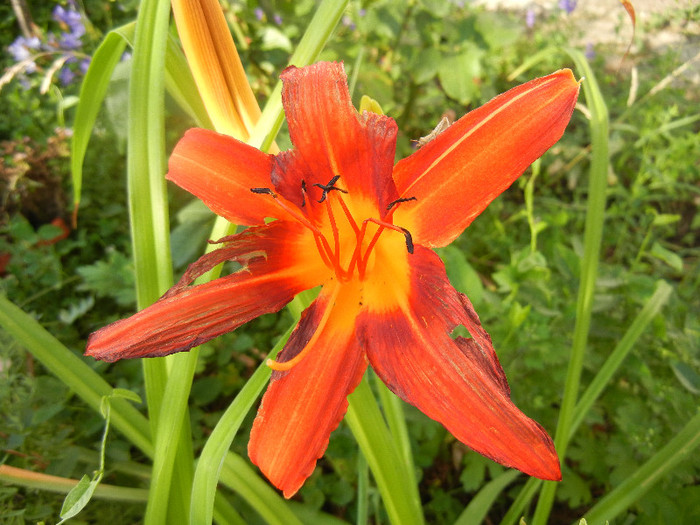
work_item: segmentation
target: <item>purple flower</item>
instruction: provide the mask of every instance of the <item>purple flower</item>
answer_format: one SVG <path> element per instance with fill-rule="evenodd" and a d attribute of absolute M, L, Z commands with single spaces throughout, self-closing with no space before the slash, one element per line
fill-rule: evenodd
<path fill-rule="evenodd" d="M 84 74 L 86 74 L 90 65 L 91 61 L 91 57 L 87 57 L 83 59 L 82 59 L 79 64 L 79 70 Z"/>
<path fill-rule="evenodd" d="M 353 30 L 357 27 L 356 26 L 351 17 L 347 15 L 346 15 L 342 17 L 342 24 L 346 27 L 351 28 L 349 29 Z"/>
<path fill-rule="evenodd" d="M 64 9 L 62 6 L 58 5 L 53 9 L 53 19 L 69 29 L 71 34 L 76 37 L 80 37 L 84 35 L 86 31 L 85 27 L 83 23 L 81 14 L 71 6 L 69 9 Z"/>
<path fill-rule="evenodd" d="M 24 37 L 20 36 L 7 48 L 13 58 L 16 62 L 20 62 L 29 58 L 31 54 L 29 48 L 25 45 L 24 41 L 25 41 Z"/>
<path fill-rule="evenodd" d="M 67 67 L 63 67 L 58 74 L 58 78 L 62 85 L 68 85 L 75 79 L 75 75 L 71 69 Z"/>
<path fill-rule="evenodd" d="M 31 50 L 39 49 L 41 42 L 37 37 L 25 38 L 22 36 L 18 36 L 13 43 L 8 46 L 8 51 L 16 62 L 21 62 L 29 59 L 32 55 Z M 33 62 L 29 62 L 26 66 L 24 70 L 25 73 L 33 73 L 36 69 L 36 64 Z"/>
<path fill-rule="evenodd" d="M 591 42 L 587 42 L 584 54 L 585 56 L 588 60 L 592 60 L 596 55 L 595 49 L 594 48 L 594 44 Z"/>
<path fill-rule="evenodd" d="M 279 14 L 275 14 L 273 17 L 274 22 L 278 25 L 282 25 L 282 18 Z"/>
<path fill-rule="evenodd" d="M 80 48 L 82 45 L 80 38 L 80 36 L 78 36 L 73 33 L 61 33 L 59 42 L 59 46 L 63 49 L 68 50 L 72 50 Z"/>
<path fill-rule="evenodd" d="M 575 9 L 577 5 L 577 0 L 559 0 L 559 4 L 558 2 L 559 7 L 567 12 L 567 14 L 571 14 Z"/>
<path fill-rule="evenodd" d="M 530 29 L 534 27 L 536 20 L 536 14 L 534 9 L 531 8 L 527 9 L 527 10 L 525 14 L 525 20 L 526 26 Z"/>
<path fill-rule="evenodd" d="M 39 49 L 41 42 L 37 37 L 25 38 L 22 36 L 18 36 L 15 40 L 8 48 L 8 50 L 16 62 L 19 62 L 25 60 L 31 56 L 30 50 L 35 49 Z"/>
<path fill-rule="evenodd" d="M 258 21 L 262 21 L 264 17 L 264 11 L 259 7 L 254 10 L 254 13 L 255 17 Z"/>
<path fill-rule="evenodd" d="M 366 9 L 362 8 L 358 11 L 358 15 L 361 17 L 364 17 L 366 14 Z"/>

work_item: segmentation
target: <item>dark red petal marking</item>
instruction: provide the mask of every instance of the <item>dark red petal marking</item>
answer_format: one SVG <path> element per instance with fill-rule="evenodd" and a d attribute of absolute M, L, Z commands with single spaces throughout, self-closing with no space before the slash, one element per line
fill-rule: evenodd
<path fill-rule="evenodd" d="M 358 321 L 358 334 L 366 342 L 368 357 L 373 368 L 393 392 L 445 426 L 456 438 L 487 457 L 536 477 L 557 480 L 561 478 L 559 462 L 551 440 L 543 428 L 520 411 L 511 401 L 509 387 L 488 335 L 482 327 L 468 299 L 454 290 L 447 280 L 442 262 L 433 252 L 418 246 L 412 258 L 412 288 L 406 305 L 394 311 L 362 314 Z M 458 338 L 454 341 L 449 335 L 457 324 L 465 325 L 472 339 Z"/>
<path fill-rule="evenodd" d="M 281 75 L 284 84 L 282 98 L 292 142 L 303 160 L 301 169 L 278 169 L 278 177 L 288 179 L 285 184 L 292 188 L 300 188 L 301 179 L 305 180 L 312 197 L 318 201 L 323 192 L 313 188 L 314 184 L 324 185 L 336 175 L 340 175 L 344 188 L 352 194 L 366 196 L 378 203 L 381 210 L 385 210 L 388 203 L 398 198 L 391 175 L 393 168 L 397 127 L 393 119 L 372 113 L 358 114 L 352 104 L 343 65 L 338 63 L 321 62 L 304 68 L 289 67 Z M 295 154 L 279 158 L 284 164 L 300 161 Z M 276 189 L 288 198 L 276 183 Z"/>

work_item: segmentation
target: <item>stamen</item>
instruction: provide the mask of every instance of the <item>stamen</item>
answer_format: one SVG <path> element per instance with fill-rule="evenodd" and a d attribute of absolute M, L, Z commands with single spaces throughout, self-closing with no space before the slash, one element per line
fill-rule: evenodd
<path fill-rule="evenodd" d="M 417 199 L 415 196 L 414 197 L 402 198 L 397 199 L 389 203 L 386 208 L 387 211 L 391 210 L 394 206 L 400 203 L 411 201 L 416 201 Z"/>
<path fill-rule="evenodd" d="M 402 233 L 405 237 L 406 246 L 409 254 L 414 254 L 414 247 L 411 234 L 407 229 L 403 228 L 387 222 L 372 218 L 368 218 L 363 221 L 365 226 L 369 221 L 378 224 L 379 228 L 368 245 L 368 246 L 365 252 L 365 256 L 358 266 L 361 275 L 364 275 L 370 254 L 384 228 L 389 229 Z"/>
<path fill-rule="evenodd" d="M 306 194 L 307 190 L 305 180 L 302 179 L 301 183 L 302 197 L 302 207 L 305 207 L 306 201 Z"/>
<path fill-rule="evenodd" d="M 334 241 L 334 249 L 333 253 L 334 257 L 333 263 L 335 268 L 342 271 L 340 264 L 340 241 L 339 232 L 334 215 L 332 209 L 331 205 L 330 200 L 326 200 L 326 208 L 330 223 L 333 235 Z"/>
<path fill-rule="evenodd" d="M 317 202 L 321 203 L 325 200 L 329 192 L 335 190 L 339 191 L 343 193 L 348 193 L 347 191 L 340 188 L 335 187 L 335 183 L 340 179 L 340 175 L 336 175 L 325 185 L 320 184 L 315 182 L 314 186 L 321 188 L 323 190 L 321 199 Z"/>
<path fill-rule="evenodd" d="M 275 193 L 269 188 L 268 188 L 262 187 L 264 188 L 251 188 L 250 191 L 256 194 L 268 194 L 275 198 L 277 197 Z"/>
<path fill-rule="evenodd" d="M 250 188 L 250 191 L 256 194 L 264 194 L 272 196 L 275 203 L 302 224 L 308 228 L 317 235 L 322 236 L 322 232 L 307 219 L 278 199 L 278 196 L 269 188 Z"/>

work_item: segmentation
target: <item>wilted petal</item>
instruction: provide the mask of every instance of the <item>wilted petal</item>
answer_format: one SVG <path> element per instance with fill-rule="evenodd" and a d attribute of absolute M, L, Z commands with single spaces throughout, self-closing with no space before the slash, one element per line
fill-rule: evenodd
<path fill-rule="evenodd" d="M 307 230 L 296 223 L 277 221 L 268 226 L 252 229 L 232 238 L 231 244 L 216 252 L 208 254 L 190 268 L 183 279 L 154 304 L 126 319 L 115 322 L 91 334 L 85 354 L 110 362 L 126 358 L 163 356 L 190 349 L 219 335 L 226 333 L 263 314 L 278 311 L 298 293 L 319 284 L 324 276 L 320 268 L 300 259 L 299 254 L 313 246 L 313 239 Z M 189 281 L 224 260 L 238 260 L 245 267 L 235 273 L 198 286 L 188 287 Z"/>
<path fill-rule="evenodd" d="M 416 197 L 417 201 L 396 210 L 395 222 L 409 229 L 416 243 L 432 247 L 445 246 L 451 242 L 499 195 L 512 184 L 529 165 L 560 139 L 569 121 L 578 96 L 579 86 L 570 70 L 561 70 L 550 75 L 522 84 L 495 98 L 483 106 L 467 114 L 434 139 L 409 157 L 398 162 L 394 169 L 394 180 L 401 197 Z"/>
<path fill-rule="evenodd" d="M 348 406 L 347 397 L 359 383 L 366 367 L 365 353 L 354 332 L 354 319 L 358 306 L 355 294 L 344 289 L 339 296 L 336 288 L 325 290 L 304 313 L 300 322 L 279 357 L 279 361 L 288 361 L 308 346 L 305 356 L 287 372 L 275 372 L 264 396 L 251 432 L 249 447 L 249 457 L 261 470 L 267 478 L 289 498 L 298 490 L 313 471 L 317 461 L 325 453 L 331 433 L 343 418 Z"/>
<path fill-rule="evenodd" d="M 482 327 L 468 299 L 454 290 L 447 280 L 443 264 L 431 250 L 418 247 L 412 257 L 413 267 L 411 279 L 413 287 L 406 303 L 394 312 L 382 311 L 364 313 L 358 321 L 358 334 L 366 345 L 368 357 L 373 368 L 394 393 L 446 427 L 455 437 L 478 452 L 498 462 L 539 478 L 557 480 L 561 478 L 558 459 L 551 440 L 543 428 L 524 414 L 512 403 L 507 382 L 488 335 Z M 471 335 L 471 339 L 459 338 L 453 340 L 449 335 L 458 323 L 464 325 Z"/>

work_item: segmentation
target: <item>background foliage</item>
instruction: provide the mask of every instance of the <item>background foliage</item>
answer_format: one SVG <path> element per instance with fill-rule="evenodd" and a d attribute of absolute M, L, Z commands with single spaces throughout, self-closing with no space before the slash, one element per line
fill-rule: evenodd
<path fill-rule="evenodd" d="M 700 214 L 700 114 L 700 93 L 692 78 L 681 75 L 657 92 L 658 82 L 686 60 L 681 47 L 651 47 L 656 32 L 671 27 L 698 51 L 700 8 L 690 7 L 641 20 L 632 53 L 619 62 L 626 38 L 587 50 L 611 115 L 611 168 L 608 179 L 606 223 L 583 386 L 591 380 L 662 278 L 674 289 L 664 311 L 655 317 L 572 441 L 551 522 L 569 523 L 625 479 L 644 461 L 671 439 L 696 412 L 700 390 Z M 127 67 L 118 67 L 87 156 L 78 227 L 71 226 L 67 139 L 80 77 L 65 85 L 56 77 L 44 95 L 38 91 L 54 56 L 37 63 L 38 72 L 15 76 L 0 92 L 4 116 L 0 123 L 1 178 L 0 267 L 2 292 L 79 355 L 89 332 L 133 311 L 135 303 L 123 174 Z M 563 140 L 475 221 L 456 244 L 442 251 L 452 283 L 470 296 L 493 340 L 512 387 L 515 404 L 553 432 L 569 359 L 582 252 L 590 147 L 585 113 L 576 112 Z M 372 96 L 400 126 L 398 157 L 409 155 L 417 138 L 428 134 L 443 116 L 458 117 L 516 83 L 569 65 L 564 54 L 554 52 L 516 79 L 508 76 L 536 52 L 572 44 L 584 48 L 588 42 L 563 8 L 540 12 L 530 28 L 524 12 L 491 11 L 462 2 L 378 0 L 352 3 L 321 58 L 345 61 L 357 104 L 362 93 Z M 0 331 L 0 463 L 75 478 L 96 467 L 104 423 L 6 335 Z M 464 448 L 438 424 L 406 406 L 426 521 L 451 524 L 480 487 L 505 469 Z M 228 403 L 290 323 L 287 311 L 258 319 L 208 345 L 201 353 L 190 405 L 195 450 L 200 448 Z M 262 102 L 269 94 L 317 5 L 313 0 L 223 3 L 250 80 Z M 297 500 L 348 521 L 355 521 L 358 449 L 347 427 L 342 424 Z M 696 457 L 680 465 L 621 518 L 618 523 L 698 523 L 700 459 Z M 177 188 L 171 188 L 173 260 L 179 272 L 201 252 L 214 217 Z M 19 523 L 55 519 L 64 496 L 0 485 L 0 522 Z M 137 3 L 87 0 L 78 6 L 87 30 L 79 52 L 89 56 L 106 31 L 135 18 Z M 109 435 L 105 483 L 143 487 L 147 473 L 139 463 L 143 458 L 117 432 Z M 86 522 L 135 523 L 143 513 L 143 506 L 94 502 L 79 517 Z M 139 363 L 126 361 L 114 366 L 85 360 L 113 385 L 144 395 Z M 7 49 L 19 34 L 9 6 L 0 6 L 0 47 Z M 32 17 L 45 35 L 60 30 L 49 3 L 32 7 Z M 491 510 L 490 520 L 500 520 L 524 482 L 522 475 L 508 487 Z M 192 122 L 169 102 L 168 138 L 171 145 Z M 233 495 L 234 502 L 249 524 L 260 519 Z M 233 446 L 244 457 L 250 420 Z M 377 495 L 371 519 L 386 519 Z M 3 68 L 14 66 L 12 55 L 0 55 Z M 285 128 L 277 144 L 290 146 Z M 619 29 L 626 36 L 625 19 L 621 14 Z"/>

